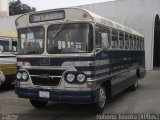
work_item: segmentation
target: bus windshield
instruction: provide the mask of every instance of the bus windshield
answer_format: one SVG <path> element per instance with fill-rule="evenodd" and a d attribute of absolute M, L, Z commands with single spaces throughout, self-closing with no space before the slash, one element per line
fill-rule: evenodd
<path fill-rule="evenodd" d="M 29 27 L 27 28 L 19 29 L 18 32 L 18 54 L 39 54 L 43 53 L 44 47 L 44 28 L 42 27 L 33 27 L 29 28 Z"/>
<path fill-rule="evenodd" d="M 92 36 L 93 38 L 92 31 L 92 26 L 90 24 L 80 23 L 73 23 L 71 24 L 58 24 L 49 26 L 47 32 L 48 30 L 47 37 L 48 35 L 47 42 L 48 40 L 47 50 L 49 54 L 55 54 L 72 53 L 76 53 L 91 52 L 93 49 L 93 41 Z"/>

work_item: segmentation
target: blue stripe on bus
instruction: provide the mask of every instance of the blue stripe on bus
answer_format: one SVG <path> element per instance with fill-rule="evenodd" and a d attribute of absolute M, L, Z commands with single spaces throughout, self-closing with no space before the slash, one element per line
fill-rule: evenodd
<path fill-rule="evenodd" d="M 94 61 L 94 57 L 76 57 L 62 58 L 45 58 L 41 57 L 39 58 L 17 58 L 18 61 L 26 61 L 30 62 L 32 66 L 40 66 L 40 60 L 43 59 L 49 59 L 50 61 L 49 67 L 50 66 L 63 66 L 61 65 L 65 62 L 69 62 L 84 61 Z"/>
<path fill-rule="evenodd" d="M 117 51 L 109 50 L 107 51 L 103 51 L 97 54 L 96 56 L 96 60 L 103 59 L 109 59 L 120 58 L 124 58 L 127 57 L 125 58 L 132 57 L 134 58 L 135 57 L 140 57 L 145 55 L 144 51 L 123 51 L 115 50 Z"/>
<path fill-rule="evenodd" d="M 15 58 L 17 56 L 0 56 L 0 58 Z"/>

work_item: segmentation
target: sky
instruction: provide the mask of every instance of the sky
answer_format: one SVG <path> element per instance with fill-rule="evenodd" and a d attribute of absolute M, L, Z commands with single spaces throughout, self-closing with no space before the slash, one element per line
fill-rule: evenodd
<path fill-rule="evenodd" d="M 50 9 L 59 8 L 68 7 L 81 5 L 86 4 L 97 3 L 101 2 L 114 1 L 112 0 L 21 0 L 21 2 L 27 4 L 32 7 L 34 7 L 38 10 L 36 11 Z"/>

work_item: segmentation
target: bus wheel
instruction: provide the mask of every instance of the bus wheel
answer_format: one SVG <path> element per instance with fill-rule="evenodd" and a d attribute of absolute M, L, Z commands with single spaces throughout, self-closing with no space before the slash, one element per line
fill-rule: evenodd
<path fill-rule="evenodd" d="M 137 89 L 138 85 L 138 78 L 136 78 L 134 84 L 131 86 L 129 88 L 130 91 L 135 91 Z"/>
<path fill-rule="evenodd" d="M 97 98 L 98 98 L 96 103 L 94 103 L 94 112 L 97 114 L 99 114 L 103 112 L 105 107 L 106 101 L 106 92 L 104 87 L 102 86 L 101 86 L 98 92 L 98 94 Z"/>
<path fill-rule="evenodd" d="M 48 102 L 49 101 L 44 101 L 34 100 L 30 100 L 30 103 L 36 108 L 42 108 L 46 106 Z"/>

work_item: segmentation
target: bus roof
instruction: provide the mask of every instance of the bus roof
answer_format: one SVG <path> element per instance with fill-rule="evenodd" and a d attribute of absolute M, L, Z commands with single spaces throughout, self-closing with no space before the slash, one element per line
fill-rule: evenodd
<path fill-rule="evenodd" d="M 64 21 L 62 22 L 69 21 L 90 21 L 94 22 L 98 24 L 104 25 L 112 28 L 127 32 L 131 34 L 138 35 L 136 36 L 145 37 L 142 34 L 130 28 L 120 24 L 108 19 L 93 13 L 87 10 L 79 8 L 58 8 L 60 9 L 55 9 L 40 11 L 27 13 L 22 15 L 16 19 L 16 24 L 17 28 L 19 28 L 27 26 L 31 23 L 36 25 L 37 23 L 41 23 L 45 21 L 50 21 L 48 22 L 57 21 Z"/>

